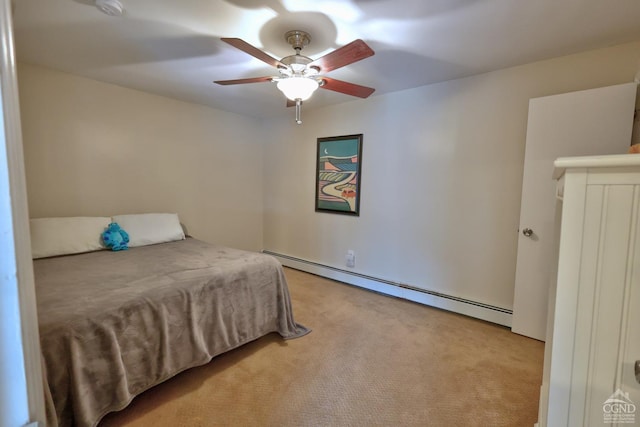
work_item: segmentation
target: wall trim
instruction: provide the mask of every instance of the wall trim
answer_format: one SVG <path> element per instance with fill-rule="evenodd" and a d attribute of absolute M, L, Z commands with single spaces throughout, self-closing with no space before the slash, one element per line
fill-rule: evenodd
<path fill-rule="evenodd" d="M 512 315 L 512 310 L 423 289 L 408 285 L 330 266 L 319 263 L 266 250 L 261 252 L 275 257 L 285 266 L 348 284 L 357 286 L 383 294 L 454 312 L 505 326 L 511 327 Z"/>

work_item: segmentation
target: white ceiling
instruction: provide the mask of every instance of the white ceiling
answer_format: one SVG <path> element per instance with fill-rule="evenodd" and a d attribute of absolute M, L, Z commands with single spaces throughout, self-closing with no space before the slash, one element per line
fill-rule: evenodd
<path fill-rule="evenodd" d="M 329 73 L 330 77 L 376 88 L 372 96 L 582 51 L 640 39 L 640 1 L 636 0 L 121 0 L 127 12 L 121 17 L 110 17 L 100 12 L 91 0 L 17 0 L 13 7 L 17 60 L 40 65 L 99 80 L 255 117 L 270 117 L 293 112 L 286 109 L 284 96 L 270 82 L 231 86 L 214 85 L 211 81 L 275 75 L 275 70 L 264 63 L 220 41 L 219 37 L 239 37 L 279 59 L 294 52 L 284 39 L 284 32 L 295 29 L 310 32 L 313 41 L 301 52 L 314 59 L 359 37 L 376 51 L 374 56 Z M 351 96 L 320 89 L 305 105 L 305 109 L 356 100 Z"/>

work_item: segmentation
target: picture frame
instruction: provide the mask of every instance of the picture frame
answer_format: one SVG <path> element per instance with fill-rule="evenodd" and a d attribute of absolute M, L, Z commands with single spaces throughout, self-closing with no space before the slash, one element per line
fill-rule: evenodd
<path fill-rule="evenodd" d="M 315 211 L 356 216 L 360 216 L 360 195 L 363 134 L 317 138 L 316 173 Z"/>

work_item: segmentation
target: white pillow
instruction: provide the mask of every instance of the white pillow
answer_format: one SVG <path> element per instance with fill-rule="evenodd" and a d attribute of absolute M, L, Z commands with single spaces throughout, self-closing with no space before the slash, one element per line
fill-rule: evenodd
<path fill-rule="evenodd" d="M 129 247 L 134 247 L 186 239 L 177 214 L 173 213 L 149 213 L 147 214 L 141 214 L 119 215 L 112 217 L 112 221 L 118 223 L 122 229 L 128 233 L 130 240 L 128 244 Z"/>
<path fill-rule="evenodd" d="M 105 249 L 101 235 L 111 221 L 111 217 L 62 217 L 58 218 L 39 218 L 30 220 L 31 244 L 33 259 L 53 256 L 79 253 Z"/>

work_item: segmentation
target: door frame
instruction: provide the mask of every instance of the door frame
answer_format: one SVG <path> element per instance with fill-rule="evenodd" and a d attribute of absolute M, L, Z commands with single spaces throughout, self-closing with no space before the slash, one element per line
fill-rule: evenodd
<path fill-rule="evenodd" d="M 40 346 L 38 328 L 36 301 L 31 252 L 28 209 L 16 67 L 13 33 L 12 11 L 13 3 L 9 0 L 0 0 L 0 94 L 1 98 L 0 139 L 0 234 L 0 251 L 3 255 L 0 265 L 0 282 L 5 310 L 0 310 L 0 372 L 9 373 L 9 377 L 2 375 L 0 386 L 0 425 L 45 425 L 45 409 Z"/>

